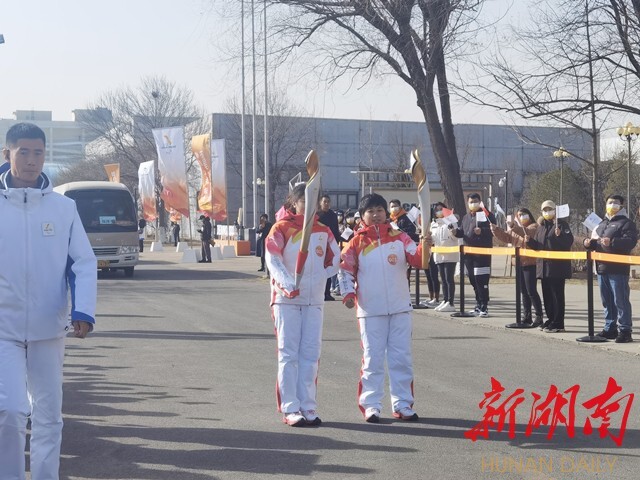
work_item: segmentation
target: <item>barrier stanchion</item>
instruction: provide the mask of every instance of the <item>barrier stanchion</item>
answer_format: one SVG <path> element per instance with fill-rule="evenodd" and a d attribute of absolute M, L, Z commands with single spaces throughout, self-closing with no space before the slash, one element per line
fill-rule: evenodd
<path fill-rule="evenodd" d="M 588 335 L 586 336 L 577 338 L 576 341 L 588 343 L 595 343 L 606 342 L 607 338 L 595 336 L 593 305 L 593 269 L 592 252 L 587 250 L 587 289 L 588 311 Z"/>
<path fill-rule="evenodd" d="M 428 306 L 420 304 L 420 269 L 415 268 L 415 303 L 411 306 L 415 309 L 425 309 L 429 308 Z"/>
<path fill-rule="evenodd" d="M 515 270 L 516 274 L 515 282 L 516 296 L 516 321 L 517 322 L 505 325 L 506 328 L 529 329 L 534 328 L 532 322 L 526 323 L 522 321 L 521 295 L 522 291 L 521 278 L 521 270 L 522 268 L 520 254 L 520 247 L 515 247 L 515 260 L 516 266 Z"/>
<path fill-rule="evenodd" d="M 460 308 L 459 312 L 452 313 L 450 317 L 475 317 L 474 313 L 470 313 L 465 311 L 465 305 L 464 282 L 464 272 L 465 268 L 464 261 L 464 246 L 460 244 L 460 278 L 459 283 L 460 287 L 460 292 L 459 296 L 460 300 Z"/>

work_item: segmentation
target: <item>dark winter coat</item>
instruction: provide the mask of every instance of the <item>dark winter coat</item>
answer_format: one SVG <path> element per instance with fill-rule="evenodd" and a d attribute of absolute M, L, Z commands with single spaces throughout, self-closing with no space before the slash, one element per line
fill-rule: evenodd
<path fill-rule="evenodd" d="M 415 242 L 419 242 L 419 235 L 416 228 L 415 224 L 411 220 L 405 212 L 397 218 L 396 223 L 398 230 L 404 232 Z"/>
<path fill-rule="evenodd" d="M 538 250 L 557 251 L 570 251 L 574 240 L 574 236 L 570 230 L 569 226 L 565 221 L 558 219 L 558 227 L 561 231 L 559 236 L 554 235 L 556 226 L 555 219 L 550 221 L 541 218 L 538 222 L 540 226 L 537 230 L 535 236 L 529 240 L 528 247 Z M 568 279 L 572 277 L 572 273 L 571 260 L 560 260 L 540 259 L 537 259 L 537 267 L 536 271 L 538 279 L 549 278 L 561 278 Z"/>
<path fill-rule="evenodd" d="M 493 213 L 488 213 L 487 216 L 488 221 L 480 222 L 476 223 L 476 212 L 468 212 L 462 219 L 461 227 L 452 229 L 454 234 L 457 238 L 462 238 L 464 242 L 464 245 L 476 247 L 493 247 L 493 235 L 490 228 L 490 224 L 496 224 L 496 220 Z M 481 230 L 479 235 L 474 232 L 477 225 Z"/>
<path fill-rule="evenodd" d="M 610 219 L 606 218 L 596 227 L 596 233 L 600 238 L 605 237 L 611 238 L 611 244 L 607 247 L 603 246 L 595 239 L 591 239 L 588 249 L 604 253 L 628 255 L 636 245 L 638 238 L 638 233 L 635 223 L 627 216 L 626 212 L 621 211 L 615 216 Z M 630 272 L 630 265 L 626 264 L 612 263 L 596 262 L 596 269 L 598 274 L 624 274 L 628 276 Z"/>

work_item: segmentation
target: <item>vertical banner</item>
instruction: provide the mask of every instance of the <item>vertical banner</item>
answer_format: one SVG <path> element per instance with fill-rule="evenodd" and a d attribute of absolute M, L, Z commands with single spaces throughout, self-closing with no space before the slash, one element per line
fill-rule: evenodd
<path fill-rule="evenodd" d="M 139 182 L 139 187 L 138 187 L 143 213 L 144 220 L 151 222 L 155 220 L 158 216 L 156 208 L 156 200 L 154 190 L 155 185 L 154 178 L 154 161 L 148 161 L 140 164 L 138 172 Z"/>
<path fill-rule="evenodd" d="M 193 136 L 191 144 L 192 151 L 201 168 L 201 186 L 198 198 L 198 211 L 209 213 L 210 217 L 213 213 L 213 194 L 211 182 L 211 159 L 210 134 Z"/>
<path fill-rule="evenodd" d="M 107 174 L 108 180 L 110 182 L 120 183 L 120 165 L 121 164 L 118 163 L 114 164 L 105 164 L 104 167 Z"/>
<path fill-rule="evenodd" d="M 189 206 L 188 189 L 186 176 L 184 142 L 184 127 L 172 127 L 170 128 L 161 128 L 152 130 L 157 148 L 158 160 L 158 167 L 162 189 L 161 196 L 166 206 L 175 209 L 183 215 L 189 218 Z"/>
<path fill-rule="evenodd" d="M 224 139 L 211 140 L 211 173 L 212 183 L 213 201 L 211 218 L 217 221 L 222 221 L 227 219 L 227 205 L 226 182 L 226 164 L 225 141 Z"/>

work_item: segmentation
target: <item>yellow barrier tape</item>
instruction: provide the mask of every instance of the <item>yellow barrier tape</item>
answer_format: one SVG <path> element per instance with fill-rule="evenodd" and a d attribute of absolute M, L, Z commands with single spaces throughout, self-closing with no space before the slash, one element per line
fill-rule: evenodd
<path fill-rule="evenodd" d="M 534 258 L 553 259 L 576 260 L 586 260 L 587 256 L 586 252 L 556 251 L 543 251 L 545 250 L 538 251 L 530 249 L 521 249 L 520 256 Z"/>
<path fill-rule="evenodd" d="M 587 252 L 555 251 L 539 251 L 524 248 L 520 250 L 520 256 L 534 258 L 569 260 L 586 260 L 587 256 Z M 591 256 L 593 261 L 594 260 L 610 263 L 616 263 L 634 265 L 640 265 L 640 256 L 612 254 L 592 252 Z M 509 247 L 500 247 L 488 248 L 464 246 L 464 252 L 468 254 L 489 255 L 515 255 L 515 248 Z M 459 253 L 459 246 L 441 247 L 435 246 L 431 248 L 431 252 L 438 253 Z"/>
<path fill-rule="evenodd" d="M 515 255 L 515 248 L 507 247 L 496 247 L 490 248 L 478 247 L 464 246 L 464 254 L 490 255 Z"/>
<path fill-rule="evenodd" d="M 627 264 L 634 265 L 640 265 L 640 256 L 623 255 L 615 254 L 610 254 L 597 252 L 593 252 L 591 256 L 593 260 L 597 260 L 607 262 Z"/>
<path fill-rule="evenodd" d="M 435 246 L 431 248 L 431 252 L 440 253 L 458 253 L 459 251 L 459 247 L 457 246 L 452 246 L 446 247 L 442 246 L 436 247 Z"/>

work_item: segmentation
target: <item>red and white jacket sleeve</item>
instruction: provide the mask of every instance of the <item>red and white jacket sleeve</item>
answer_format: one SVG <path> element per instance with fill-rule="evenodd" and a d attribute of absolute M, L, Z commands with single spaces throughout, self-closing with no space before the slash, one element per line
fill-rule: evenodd
<path fill-rule="evenodd" d="M 401 239 L 404 245 L 405 255 L 407 262 L 410 266 L 418 269 L 422 269 L 422 242 L 419 242 L 416 246 L 416 243 L 405 233 L 401 234 Z"/>
<path fill-rule="evenodd" d="M 292 292 L 295 288 L 295 279 L 293 273 L 289 272 L 286 267 L 283 260 L 283 252 L 286 241 L 285 236 L 279 225 L 275 225 L 271 230 L 265 241 L 265 260 L 271 276 L 276 287 L 284 291 Z"/>
<path fill-rule="evenodd" d="M 328 278 L 332 277 L 337 274 L 339 269 L 340 263 L 340 251 L 339 247 L 335 238 L 331 232 L 329 232 L 326 248 L 325 263 L 325 269 L 327 277 Z"/>
<path fill-rule="evenodd" d="M 338 278 L 340 291 L 343 297 L 343 302 L 350 298 L 356 298 L 356 290 L 355 286 L 357 277 L 358 263 L 358 253 L 353 242 L 350 241 L 343 249 L 340 258 L 340 268 L 338 274 Z"/>

